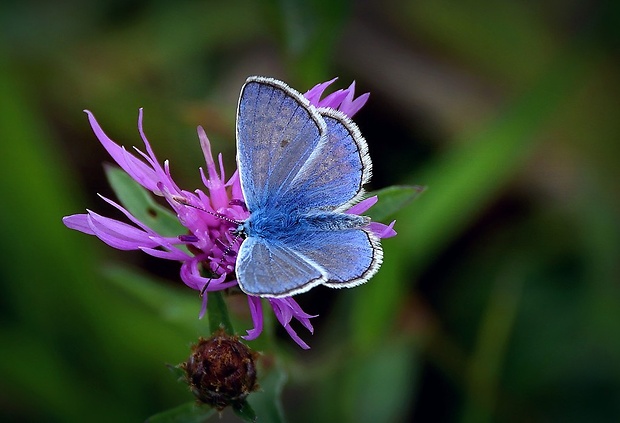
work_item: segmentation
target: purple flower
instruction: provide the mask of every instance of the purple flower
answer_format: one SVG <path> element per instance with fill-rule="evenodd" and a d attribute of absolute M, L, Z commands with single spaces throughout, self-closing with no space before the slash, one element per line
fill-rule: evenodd
<path fill-rule="evenodd" d="M 172 178 L 168 160 L 161 165 L 143 131 L 143 110 L 139 110 L 138 129 L 145 146 L 146 153 L 137 149 L 132 153 L 110 139 L 104 132 L 91 112 L 86 111 L 92 129 L 103 146 L 122 169 L 138 183 L 156 195 L 164 197 L 187 231 L 171 237 L 160 234 L 136 218 L 124 207 L 107 198 L 101 197 L 108 203 L 122 212 L 132 224 L 105 217 L 89 210 L 85 213 L 63 217 L 64 224 L 68 227 L 97 237 L 112 247 L 123 250 L 139 250 L 156 257 L 181 262 L 180 276 L 183 282 L 192 289 L 202 292 L 222 290 L 238 286 L 235 275 L 235 260 L 240 244 L 230 230 L 234 222 L 242 221 L 248 217 L 237 171 L 226 181 L 222 155 L 218 155 L 217 164 L 213 157 L 209 140 L 203 128 L 198 126 L 198 135 L 206 163 L 206 174 L 201 167 L 200 172 L 205 189 L 187 191 L 178 187 Z M 354 83 L 347 89 L 336 91 L 321 99 L 325 90 L 336 79 L 317 85 L 304 95 L 315 106 L 337 109 L 351 117 L 366 103 L 369 94 L 364 94 L 354 99 Z M 267 299 L 276 317 L 296 343 L 305 349 L 310 348 L 297 334 L 290 324 L 293 318 L 312 333 L 313 329 L 310 319 L 315 317 L 304 312 L 292 297 Z M 247 295 L 248 302 L 254 326 L 244 338 L 248 340 L 256 339 L 263 330 L 263 315 L 260 297 Z M 394 237 L 393 222 L 389 225 L 373 222 L 369 226 L 379 238 Z M 357 214 L 365 212 L 377 201 L 377 197 L 371 197 L 351 207 L 347 212 Z M 208 298 L 204 294 L 200 317 L 204 316 Z"/>

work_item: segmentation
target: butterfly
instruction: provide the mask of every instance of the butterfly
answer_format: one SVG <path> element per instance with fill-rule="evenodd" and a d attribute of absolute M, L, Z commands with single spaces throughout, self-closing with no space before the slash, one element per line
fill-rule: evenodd
<path fill-rule="evenodd" d="M 369 228 L 370 218 L 345 212 L 363 196 L 363 185 L 369 181 L 371 174 L 371 163 L 366 142 L 356 125 L 344 114 L 334 109 L 315 107 L 301 94 L 281 81 L 265 77 L 254 76 L 247 79 L 241 91 L 237 112 L 236 135 L 239 178 L 249 217 L 234 230 L 243 240 L 238 252 L 235 270 L 239 286 L 246 294 L 264 297 L 285 297 L 301 293 L 321 284 L 332 288 L 352 287 L 368 281 L 380 268 L 383 254 L 379 239 Z"/>

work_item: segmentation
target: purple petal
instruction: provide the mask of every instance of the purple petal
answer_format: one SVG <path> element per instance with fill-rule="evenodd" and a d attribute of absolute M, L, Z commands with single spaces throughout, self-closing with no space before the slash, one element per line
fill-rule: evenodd
<path fill-rule="evenodd" d="M 283 324 L 284 329 L 288 332 L 289 335 L 301 348 L 306 349 L 310 349 L 310 346 L 304 341 L 303 341 L 290 325 L 286 324 L 287 325 Z"/>
<path fill-rule="evenodd" d="M 144 247 L 154 247 L 160 245 L 152 239 L 150 234 L 142 230 L 122 222 L 99 215 L 89 210 L 89 223 L 91 229 L 97 237 L 107 244 L 115 248 L 123 250 L 135 250 Z"/>
<path fill-rule="evenodd" d="M 95 235 L 91 228 L 89 224 L 89 216 L 86 214 L 74 214 L 76 215 L 65 216 L 62 220 L 65 225 L 66 226 L 71 229 L 77 230 L 84 233 L 91 235 Z"/>
<path fill-rule="evenodd" d="M 217 278 L 209 278 L 201 276 L 199 266 L 201 262 L 206 257 L 195 257 L 184 262 L 181 268 L 181 273 L 180 271 L 181 279 L 191 288 L 197 290 L 203 290 L 206 285 L 208 284 L 206 291 L 215 291 L 230 288 L 237 285 L 237 281 L 232 281 L 224 282 L 228 274 L 224 273 Z"/>
<path fill-rule="evenodd" d="M 180 275 L 183 282 L 189 287 L 195 290 L 199 290 L 203 286 L 206 281 L 203 283 L 199 277 L 198 280 L 195 276 L 198 264 L 200 259 L 196 257 L 191 259 L 184 262 L 181 267 L 180 271 Z"/>
<path fill-rule="evenodd" d="M 239 200 L 245 203 L 245 201 L 241 187 L 238 171 L 239 170 L 235 170 L 235 171 L 229 180 L 225 185 L 231 187 L 231 195 L 232 199 Z"/>
<path fill-rule="evenodd" d="M 337 79 L 335 78 L 330 81 L 325 82 L 317 85 L 303 95 L 316 107 L 325 107 L 339 110 L 349 117 L 353 117 L 365 104 L 369 97 L 369 93 L 365 93 L 354 99 L 355 91 L 355 81 L 346 90 L 338 90 L 321 99 L 326 88 L 334 82 Z"/>
<path fill-rule="evenodd" d="M 360 215 L 369 209 L 375 204 L 379 201 L 377 196 L 373 196 L 363 200 L 355 205 L 346 210 L 345 213 L 350 214 L 356 214 Z"/>
<path fill-rule="evenodd" d="M 155 232 L 142 222 L 134 216 L 126 209 L 119 204 L 110 199 L 102 195 L 98 194 L 98 196 L 121 212 L 133 223 L 144 231 L 150 234 L 155 234 Z"/>
<path fill-rule="evenodd" d="M 146 188 L 152 191 L 156 191 L 159 179 L 155 171 L 145 163 L 138 159 L 128 152 L 122 147 L 110 139 L 101 128 L 91 111 L 85 110 L 93 131 L 103 146 L 122 169 L 126 171 L 132 178 Z"/>
<path fill-rule="evenodd" d="M 347 93 L 346 97 L 342 101 L 338 109 L 349 117 L 352 117 L 364 106 L 368 99 L 370 94 L 366 92 L 353 100 L 355 88 L 355 80 L 346 91 Z"/>
<path fill-rule="evenodd" d="M 390 238 L 397 235 L 397 232 L 393 228 L 396 221 L 394 220 L 388 225 L 383 224 L 378 222 L 371 222 L 369 225 L 370 230 L 378 237 L 383 239 L 384 238 Z"/>
<path fill-rule="evenodd" d="M 210 192 L 220 189 L 224 185 L 223 176 L 223 165 L 220 161 L 220 171 L 222 178 L 218 172 L 212 155 L 210 142 L 204 130 L 201 126 L 198 126 L 198 134 L 201 146 L 207 167 L 208 178 L 205 178 L 204 172 L 200 168 L 203 179 L 203 182 Z"/>
<path fill-rule="evenodd" d="M 143 247 L 139 247 L 140 250 L 154 257 L 168 260 L 181 261 L 186 261 L 190 256 L 182 251 L 175 248 L 163 250 L 159 249 L 149 248 Z"/>
<path fill-rule="evenodd" d="M 209 295 L 203 295 L 202 298 L 202 303 L 201 308 L 199 314 L 199 319 L 202 319 L 206 313 L 207 308 L 208 296 Z"/>
<path fill-rule="evenodd" d="M 241 337 L 247 341 L 256 339 L 262 332 L 263 330 L 263 323 L 264 319 L 263 315 L 261 299 L 258 297 L 248 295 L 247 297 L 251 315 L 254 327 L 250 330 L 247 330 L 247 335 Z"/>
<path fill-rule="evenodd" d="M 172 191 L 176 192 L 180 192 L 179 188 L 171 177 L 168 160 L 164 161 L 164 168 L 160 165 L 154 152 L 152 149 L 151 145 L 146 136 L 143 127 L 143 109 L 139 108 L 138 126 L 138 130 L 147 151 L 148 157 L 137 149 L 136 150 L 140 152 L 151 166 L 157 176 L 155 182 L 163 184 Z"/>
<path fill-rule="evenodd" d="M 304 342 L 297 334 L 290 324 L 293 316 L 307 329 L 312 333 L 313 329 L 309 319 L 315 317 L 304 312 L 295 300 L 291 297 L 284 298 L 270 298 L 268 300 L 272 307 L 275 315 L 278 320 L 296 343 L 305 349 L 310 349 L 309 345 Z"/>
<path fill-rule="evenodd" d="M 326 97 L 319 102 L 319 107 L 322 107 L 336 109 L 338 110 L 342 102 L 348 94 L 345 90 L 337 90 Z"/>
<path fill-rule="evenodd" d="M 337 80 L 337 78 L 333 78 L 333 79 L 316 85 L 304 94 L 304 97 L 308 99 L 312 105 L 319 108 L 320 99 L 324 92 L 327 87 Z"/>

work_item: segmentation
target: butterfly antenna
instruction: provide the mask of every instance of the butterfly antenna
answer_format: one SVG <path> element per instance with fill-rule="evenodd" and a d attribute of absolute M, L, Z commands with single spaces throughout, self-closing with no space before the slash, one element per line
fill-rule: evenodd
<path fill-rule="evenodd" d="M 187 198 L 180 196 L 172 195 L 171 198 L 180 204 L 191 207 L 211 215 L 229 223 L 241 226 L 242 222 L 232 219 L 220 213 L 210 211 L 198 206 L 191 204 Z M 237 242 L 242 235 L 241 233 L 235 233 L 235 237 L 229 245 L 224 250 L 221 258 L 214 271 L 215 272 L 220 269 L 224 269 L 223 263 L 226 256 L 232 252 L 232 248 Z M 203 297 L 210 284 L 212 278 L 209 279 L 200 291 L 200 297 Z M 230 201 L 232 205 L 242 205 L 246 211 L 245 204 L 239 200 Z M 222 241 L 216 240 L 218 241 L 223 245 Z"/>
<path fill-rule="evenodd" d="M 201 299 L 209 286 L 212 279 L 210 277 L 209 279 L 205 284 L 201 290 L 199 295 Z"/>
<path fill-rule="evenodd" d="M 187 198 L 179 196 L 173 195 L 172 194 L 171 198 L 180 204 L 191 207 L 211 215 L 227 222 L 238 225 L 242 223 L 242 222 L 232 219 L 220 213 L 204 209 L 204 208 L 194 205 L 189 202 Z"/>

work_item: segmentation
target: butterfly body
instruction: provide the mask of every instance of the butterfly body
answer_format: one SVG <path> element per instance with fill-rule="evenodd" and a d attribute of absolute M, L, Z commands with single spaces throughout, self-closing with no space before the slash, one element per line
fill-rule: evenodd
<path fill-rule="evenodd" d="M 237 156 L 241 186 L 250 216 L 235 231 L 245 237 L 238 253 L 236 272 L 240 288 L 248 294 L 269 297 L 283 297 L 303 292 L 319 284 L 337 288 L 355 286 L 368 280 L 379 268 L 382 258 L 382 250 L 378 239 L 369 228 L 370 218 L 344 212 L 363 196 L 363 185 L 370 177 L 370 162 L 365 141 L 354 123 L 338 110 L 315 108 L 299 93 L 282 82 L 270 78 L 250 77 L 243 87 L 239 102 L 237 122 Z"/>
<path fill-rule="evenodd" d="M 368 217 L 335 212 L 315 212 L 301 213 L 294 211 L 287 213 L 270 210 L 267 213 L 260 210 L 251 214 L 250 218 L 243 222 L 241 229 L 241 233 L 247 237 L 256 237 L 277 240 L 286 240 L 287 238 L 315 232 L 361 229 L 369 223 Z"/>

